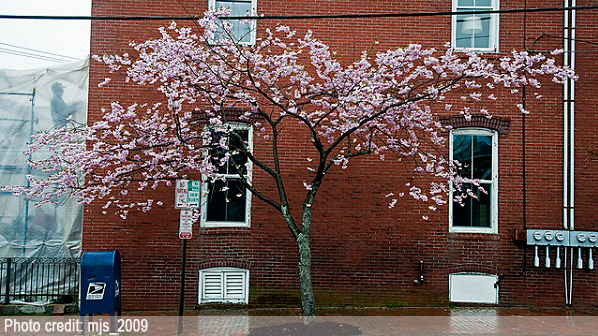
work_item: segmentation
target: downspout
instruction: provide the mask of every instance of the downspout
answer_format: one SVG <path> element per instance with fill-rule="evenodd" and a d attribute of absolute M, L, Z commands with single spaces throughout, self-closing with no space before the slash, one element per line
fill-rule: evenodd
<path fill-rule="evenodd" d="M 570 204 L 569 211 L 569 226 L 570 230 L 575 230 L 574 221 L 575 221 L 574 210 L 575 175 L 575 144 L 574 140 L 575 130 L 575 81 L 570 79 L 567 81 L 570 88 L 569 94 L 570 108 L 569 114 L 570 120 L 570 143 L 569 147 L 570 151 L 569 159 L 570 163 L 570 185 L 569 190 L 570 194 L 569 199 Z M 576 10 L 572 10 L 570 34 L 570 66 L 573 71 L 576 67 L 575 60 L 576 45 L 575 47 L 576 29 Z M 576 6 L 576 0 L 572 0 L 572 7 Z"/>
<path fill-rule="evenodd" d="M 565 82 L 563 86 L 563 229 L 567 230 L 569 229 L 568 218 L 569 192 L 569 87 L 568 85 L 569 79 L 565 79 Z M 565 66 L 569 65 L 569 10 L 564 11 L 563 34 L 563 65 Z M 569 247 L 564 247 L 565 253 L 563 272 L 563 279 L 565 283 L 565 305 L 569 306 L 569 288 L 567 274 L 567 268 L 569 265 L 569 260 L 568 256 L 569 252 Z M 569 0 L 565 0 L 565 7 L 569 7 Z"/>
<path fill-rule="evenodd" d="M 568 215 L 567 211 L 567 207 L 569 204 L 568 194 L 569 190 L 569 117 L 569 84 L 568 86 L 569 79 L 565 79 L 565 85 L 563 85 L 563 229 L 567 230 L 569 227 L 567 220 Z M 564 11 L 563 36 L 563 60 L 564 66 L 569 65 L 569 10 Z M 569 0 L 565 0 L 565 7 L 569 7 Z"/>
<path fill-rule="evenodd" d="M 569 147 L 570 151 L 569 160 L 570 164 L 569 207 L 569 230 L 575 230 L 574 202 L 575 184 L 575 132 L 575 82 L 570 79 L 567 82 L 570 88 L 569 95 L 569 101 L 570 135 L 569 139 L 570 141 Z M 569 58 L 571 70 L 575 70 L 575 58 L 576 16 L 576 10 L 571 10 L 570 40 L 570 56 Z M 571 251 L 571 258 L 569 280 L 569 306 L 572 302 L 573 276 L 573 251 Z M 572 0 L 572 7 L 576 6 L 576 0 Z M 577 252 L 581 252 L 581 249 Z"/>
<path fill-rule="evenodd" d="M 563 228 L 571 231 L 575 229 L 574 212 L 575 174 L 574 175 L 575 163 L 575 148 L 574 144 L 575 122 L 574 104 L 575 96 L 575 84 L 573 80 L 567 79 L 564 86 L 564 112 L 563 163 Z M 575 42 L 576 10 L 566 10 L 564 13 L 564 65 L 569 67 L 575 71 Z M 565 258 L 564 277 L 566 305 L 571 305 L 572 301 L 573 264 L 574 249 L 570 247 L 565 247 Z M 571 7 L 576 6 L 576 0 L 571 0 Z M 569 7 L 569 0 L 565 0 L 565 7 Z M 567 266 L 569 269 L 567 273 Z"/>

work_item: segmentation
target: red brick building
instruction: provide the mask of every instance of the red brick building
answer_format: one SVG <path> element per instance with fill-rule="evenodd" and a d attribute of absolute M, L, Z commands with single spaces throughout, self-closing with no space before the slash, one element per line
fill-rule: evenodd
<path fill-rule="evenodd" d="M 560 269 L 555 246 L 549 248 L 551 267 L 546 267 L 546 245 L 526 245 L 525 229 L 589 231 L 587 241 L 598 227 L 595 214 L 598 183 L 596 163 L 588 152 L 598 145 L 597 89 L 598 9 L 574 11 L 421 17 L 337 19 L 259 20 L 256 33 L 282 22 L 303 33 L 307 28 L 338 52 L 343 62 L 351 62 L 377 39 L 380 51 L 413 43 L 438 47 L 451 40 L 455 49 L 473 48 L 493 57 L 508 54 L 512 49 L 546 52 L 565 47 L 558 61 L 574 65 L 581 78 L 572 86 L 547 82 L 542 89 L 543 99 L 537 101 L 524 92 L 513 94 L 497 93 L 499 105 L 492 107 L 493 119 L 475 117 L 469 122 L 444 110 L 442 121 L 453 126 L 449 151 L 455 160 L 472 160 L 472 174 L 478 174 L 491 193 L 476 204 L 466 204 L 465 208 L 446 206 L 431 214 L 423 203 L 404 197 L 395 209 L 388 210 L 388 185 L 405 183 L 412 172 L 372 157 L 353 162 L 348 169 L 335 171 L 323 184 L 315 204 L 312 243 L 312 272 L 317 305 L 409 306 L 446 305 L 450 302 L 491 303 L 502 305 L 573 306 L 595 306 L 598 292 L 598 272 L 590 267 L 592 247 L 559 247 Z M 185 301 L 187 308 L 210 302 L 244 302 L 257 305 L 300 305 L 295 242 L 279 213 L 255 198 L 247 204 L 239 225 L 224 225 L 205 208 L 201 222 L 194 225 L 194 237 L 188 241 L 188 263 Z M 103 215 L 100 204 L 86 207 L 83 231 L 83 251 L 118 249 L 123 257 L 122 284 L 124 309 L 151 310 L 175 309 L 178 303 L 181 245 L 177 232 L 180 211 L 174 209 L 174 190 L 158 190 L 167 195 L 164 207 L 132 215 L 124 221 L 115 216 Z M 264 0 L 206 1 L 141 1 L 93 0 L 92 16 L 200 16 L 210 6 L 230 5 L 234 15 L 243 15 L 247 10 L 266 15 L 312 15 L 358 13 L 408 13 L 498 9 L 547 8 L 595 5 L 590 1 L 483 0 L 417 1 L 410 3 L 399 1 L 276 1 Z M 165 20 L 92 21 L 91 54 L 128 52 L 130 40 L 142 41 L 157 35 L 157 27 L 170 24 Z M 89 120 L 97 120 L 101 109 L 116 99 L 124 103 L 151 101 L 152 91 L 132 86 L 96 87 L 107 75 L 104 67 L 96 63 L 91 65 Z M 291 133 L 281 140 L 287 145 L 282 171 L 294 181 L 287 187 L 296 208 L 303 199 L 306 150 Z M 257 185 L 270 183 L 263 172 L 255 171 L 253 178 Z M 522 115 L 515 105 L 525 100 L 529 115 Z M 261 153 L 259 138 L 254 140 L 255 153 Z M 516 243 L 515 238 L 518 229 L 525 235 Z M 246 42 L 251 43 L 256 37 L 249 34 Z M 578 264 L 579 250 L 583 264 Z"/>

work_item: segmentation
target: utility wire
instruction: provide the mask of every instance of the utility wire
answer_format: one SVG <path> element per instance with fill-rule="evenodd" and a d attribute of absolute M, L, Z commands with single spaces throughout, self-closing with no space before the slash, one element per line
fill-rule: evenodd
<path fill-rule="evenodd" d="M 570 10 L 585 10 L 598 9 L 598 6 L 575 6 L 571 7 L 541 8 L 514 9 L 506 10 L 486 10 L 478 11 L 472 10 L 468 11 L 432 12 L 408 13 L 375 13 L 353 14 L 342 14 L 314 15 L 304 16 L 300 15 L 288 16 L 235 16 L 221 17 L 220 20 L 244 20 L 253 19 L 257 20 L 264 19 L 320 19 L 357 18 L 382 18 L 405 17 L 418 17 L 441 16 L 450 16 L 470 14 L 498 14 L 521 13 L 546 12 L 550 12 Z"/>
<path fill-rule="evenodd" d="M 565 39 L 578 42 L 594 45 L 598 45 L 598 42 L 594 42 L 580 39 L 561 36 L 557 36 L 548 34 L 541 34 L 543 35 L 539 37 L 541 38 L 545 37 L 549 38 L 558 39 Z"/>
<path fill-rule="evenodd" d="M 413 17 L 448 16 L 471 14 L 499 14 L 522 13 L 547 12 L 553 12 L 569 10 L 593 10 L 598 9 L 598 6 L 572 6 L 570 7 L 537 8 L 498 10 L 476 11 L 440 12 L 399 13 L 374 13 L 352 14 L 335 14 L 313 15 L 281 15 L 259 16 L 224 16 L 219 18 L 222 20 L 273 20 L 308 19 L 335 19 L 358 18 L 380 18 Z M 23 15 L 0 15 L 0 19 L 16 19 L 39 20 L 76 20 L 105 21 L 136 21 L 159 20 L 198 20 L 203 16 L 194 16 L 190 15 L 186 16 L 45 16 Z"/>
<path fill-rule="evenodd" d="M 44 55 L 54 56 L 58 56 L 60 58 L 64 58 L 72 60 L 80 60 L 80 59 L 73 57 L 60 54 L 53 53 L 36 49 L 29 48 L 10 44 L 2 42 L 0 42 L 0 45 L 8 46 L 9 47 L 21 49 L 33 52 Z"/>
<path fill-rule="evenodd" d="M 52 57 L 41 55 L 34 54 L 16 50 L 4 48 L 0 47 L 0 52 L 4 53 L 9 54 L 26 57 L 35 59 L 49 61 L 57 63 L 64 63 L 69 62 L 68 60 L 60 59 Z"/>

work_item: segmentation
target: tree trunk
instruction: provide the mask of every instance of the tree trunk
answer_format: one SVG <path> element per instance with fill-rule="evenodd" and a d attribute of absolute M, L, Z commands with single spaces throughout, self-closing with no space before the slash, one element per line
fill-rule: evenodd
<path fill-rule="evenodd" d="M 303 320 L 304 324 L 310 325 L 315 322 L 315 304 L 311 278 L 311 251 L 309 239 L 309 235 L 305 235 L 304 233 L 300 233 L 297 238 L 297 242 L 299 251 L 299 270 L 301 293 Z"/>

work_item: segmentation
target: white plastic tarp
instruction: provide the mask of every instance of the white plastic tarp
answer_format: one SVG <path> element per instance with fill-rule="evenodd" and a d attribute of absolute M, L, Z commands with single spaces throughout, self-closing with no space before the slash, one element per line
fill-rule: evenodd
<path fill-rule="evenodd" d="M 45 69 L 25 70 L 0 70 L 0 185 L 26 185 L 26 174 L 40 174 L 31 170 L 28 164 L 29 157 L 23 155 L 32 134 L 44 130 L 86 123 L 89 68 L 89 61 L 80 61 Z M 16 197 L 9 193 L 0 192 L 0 258 L 13 257 L 36 258 L 66 258 L 79 257 L 81 252 L 82 206 L 69 199 L 63 200 L 59 206 L 47 204 L 40 207 L 35 207 L 36 200 L 28 200 L 23 197 Z"/>

